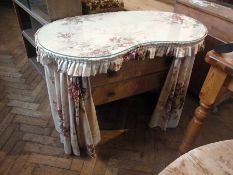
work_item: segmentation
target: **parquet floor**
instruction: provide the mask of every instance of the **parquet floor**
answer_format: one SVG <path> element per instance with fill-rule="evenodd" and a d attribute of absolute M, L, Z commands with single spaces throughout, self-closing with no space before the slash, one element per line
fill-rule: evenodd
<path fill-rule="evenodd" d="M 147 124 L 155 103 L 155 95 L 150 93 L 134 97 L 97 107 L 98 114 L 101 127 L 105 129 L 101 130 L 102 137 L 102 141 L 97 148 L 97 158 L 93 159 L 84 156 L 78 157 L 64 155 L 62 144 L 59 143 L 58 135 L 54 129 L 53 123 L 51 119 L 45 82 L 37 73 L 28 61 L 27 62 L 25 51 L 13 10 L 0 7 L 0 116 L 0 175 L 25 175 L 29 174 L 38 175 L 155 175 L 176 158 L 179 156 L 177 150 L 182 138 L 184 129 L 191 117 L 194 108 L 196 107 L 197 103 L 192 97 L 188 97 L 186 103 L 180 124 L 177 129 L 170 129 L 165 132 L 163 132 L 158 129 L 148 129 Z M 218 112 L 212 114 L 207 123 L 205 130 L 197 142 L 197 146 L 220 140 L 228 139 L 232 139 L 233 133 L 232 123 L 233 124 L 232 110 L 233 101 L 229 101 L 221 105 Z M 118 128 L 118 130 L 105 130 L 108 128 Z"/>

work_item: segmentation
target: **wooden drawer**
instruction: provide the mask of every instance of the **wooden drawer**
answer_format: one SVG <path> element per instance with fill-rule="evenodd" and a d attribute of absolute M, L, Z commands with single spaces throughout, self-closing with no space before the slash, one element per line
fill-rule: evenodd
<path fill-rule="evenodd" d="M 118 82 L 112 83 L 107 84 L 103 86 L 93 87 L 92 89 L 92 93 L 95 105 L 98 105 L 106 103 L 124 98 L 138 94 L 148 91 L 153 90 L 159 90 L 162 86 L 164 82 L 167 73 L 168 72 L 165 71 L 161 72 L 148 75 L 138 77 Z"/>
<path fill-rule="evenodd" d="M 155 89 L 159 89 L 162 86 L 172 59 L 170 58 L 156 58 L 158 59 L 150 60 L 138 61 L 136 60 L 130 61 L 124 64 L 121 70 L 117 72 L 106 74 L 101 74 L 91 78 L 92 90 L 93 98 L 96 106 L 98 105 L 110 102 L 116 100 L 131 96 L 138 94 Z"/>
<path fill-rule="evenodd" d="M 123 65 L 121 69 L 119 71 L 115 72 L 110 72 L 106 74 L 100 74 L 93 77 L 91 77 L 91 83 L 92 87 L 102 86 L 106 84 L 122 81 L 141 76 L 157 72 L 163 71 L 168 69 L 171 63 L 172 59 L 173 58 L 156 58 L 156 59 L 149 60 L 151 59 L 143 60 L 133 60 L 123 63 Z"/>

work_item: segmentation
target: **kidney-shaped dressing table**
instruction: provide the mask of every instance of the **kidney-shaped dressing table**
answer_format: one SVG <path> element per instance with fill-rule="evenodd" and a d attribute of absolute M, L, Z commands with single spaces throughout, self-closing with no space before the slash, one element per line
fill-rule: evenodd
<path fill-rule="evenodd" d="M 172 56 L 172 63 L 150 122 L 150 127 L 154 127 L 158 126 L 164 129 L 177 126 L 182 110 L 195 56 L 198 51 L 203 45 L 204 38 L 207 34 L 207 28 L 197 21 L 189 17 L 173 13 L 152 11 L 130 11 L 126 12 L 119 12 L 90 15 L 67 18 L 53 22 L 45 26 L 38 30 L 35 36 L 37 49 L 37 59 L 44 66 L 48 91 L 52 114 L 55 124 L 57 130 L 60 134 L 66 154 L 71 154 L 80 155 L 80 147 L 86 148 L 87 152 L 91 157 L 95 155 L 94 147 L 100 140 L 100 133 L 95 108 L 92 97 L 90 81 L 90 76 L 108 72 L 108 70 L 117 71 L 121 68 L 123 63 L 129 60 L 136 60 L 153 59 L 157 56 Z"/>

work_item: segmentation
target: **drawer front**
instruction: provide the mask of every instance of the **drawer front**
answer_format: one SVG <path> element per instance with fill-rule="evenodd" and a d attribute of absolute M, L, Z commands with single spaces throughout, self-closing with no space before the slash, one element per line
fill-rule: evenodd
<path fill-rule="evenodd" d="M 98 105 L 106 103 L 120 99 L 138 94 L 148 91 L 152 90 L 157 89 L 157 90 L 161 88 L 164 82 L 167 72 L 168 71 L 162 71 L 164 72 L 155 73 L 130 79 L 122 81 L 106 84 L 102 86 L 92 87 L 92 93 L 95 105 Z"/>
<path fill-rule="evenodd" d="M 122 67 L 119 71 L 115 72 L 109 72 L 106 74 L 100 74 L 93 77 L 91 77 L 91 83 L 92 87 L 102 86 L 106 84 L 122 81 L 146 75 L 157 72 L 160 72 L 168 69 L 170 66 L 172 58 L 156 58 L 156 59 L 149 60 L 151 59 L 141 60 L 132 60 L 124 63 Z"/>

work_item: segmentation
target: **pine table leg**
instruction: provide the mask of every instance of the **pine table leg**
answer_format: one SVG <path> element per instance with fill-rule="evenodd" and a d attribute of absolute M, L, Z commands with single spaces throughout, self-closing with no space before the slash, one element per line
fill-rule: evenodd
<path fill-rule="evenodd" d="M 226 79 L 227 75 L 226 73 L 220 70 L 215 67 L 211 66 L 205 81 L 202 87 L 200 94 L 200 106 L 196 108 L 195 113 L 193 118 L 189 124 L 184 137 L 182 143 L 179 148 L 180 153 L 184 153 L 188 151 L 195 140 L 199 134 L 203 124 L 204 120 L 207 118 L 208 112 L 211 107 L 215 102 L 217 98 Z"/>

